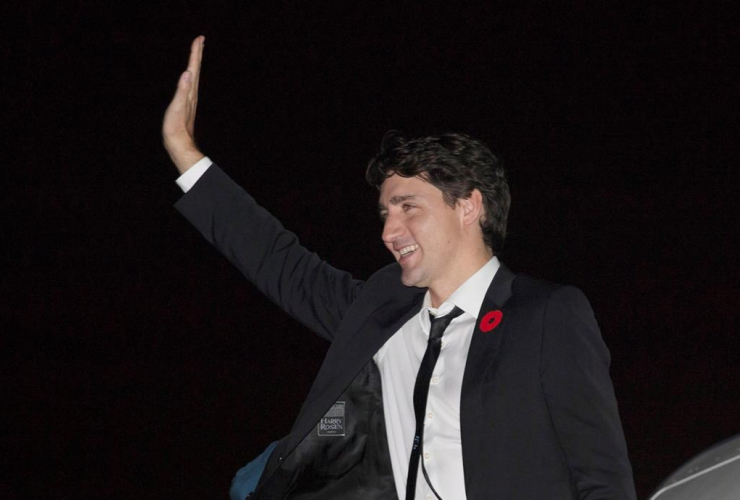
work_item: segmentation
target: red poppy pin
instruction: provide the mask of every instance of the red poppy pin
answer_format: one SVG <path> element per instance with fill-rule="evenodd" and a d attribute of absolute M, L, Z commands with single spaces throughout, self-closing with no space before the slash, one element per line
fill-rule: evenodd
<path fill-rule="evenodd" d="M 503 313 L 499 310 L 495 310 L 489 312 L 484 315 L 481 321 L 479 327 L 483 333 L 489 332 L 497 327 L 503 318 Z"/>

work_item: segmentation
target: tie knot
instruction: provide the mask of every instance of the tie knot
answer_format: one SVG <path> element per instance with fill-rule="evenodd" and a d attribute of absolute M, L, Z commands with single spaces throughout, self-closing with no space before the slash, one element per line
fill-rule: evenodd
<path fill-rule="evenodd" d="M 441 317 L 435 317 L 430 312 L 429 316 L 431 325 L 430 330 L 430 341 L 442 338 L 444 332 L 452 320 L 462 314 L 464 312 L 459 307 L 455 306 L 451 312 Z"/>

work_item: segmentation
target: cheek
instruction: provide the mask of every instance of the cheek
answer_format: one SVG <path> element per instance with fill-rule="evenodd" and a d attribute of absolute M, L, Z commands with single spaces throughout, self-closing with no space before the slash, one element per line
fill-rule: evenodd
<path fill-rule="evenodd" d="M 406 226 L 408 232 L 412 237 L 416 243 L 421 243 L 429 238 L 425 238 L 427 230 L 425 229 L 424 225 L 412 219 L 413 220 L 409 220 Z"/>

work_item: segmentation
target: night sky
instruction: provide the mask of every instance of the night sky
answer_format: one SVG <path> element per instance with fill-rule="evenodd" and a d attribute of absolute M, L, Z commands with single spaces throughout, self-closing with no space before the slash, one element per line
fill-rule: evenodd
<path fill-rule="evenodd" d="M 640 498 L 646 498 L 669 473 L 712 444 L 740 433 L 740 265 L 738 261 L 738 80 L 736 52 L 740 25 L 719 2 L 558 2 L 557 6 L 534 2 L 397 3 L 280 1 L 264 2 L 128 2 L 32 2 L 2 8 L 13 29 L 3 33 L 3 238 L 0 464 L 0 499 L 226 498 L 232 473 L 289 430 L 328 347 L 266 300 L 171 207 L 179 196 L 175 171 L 161 145 L 160 123 L 195 35 L 207 35 L 196 135 L 202 149 L 323 258 L 363 279 L 393 259 L 381 245 L 376 191 L 364 182 L 364 167 L 389 128 L 413 135 L 460 130 L 484 141 L 507 165 L 513 197 L 507 245 L 501 258 L 512 270 L 582 288 L 591 302 L 612 355 L 612 374 Z"/>

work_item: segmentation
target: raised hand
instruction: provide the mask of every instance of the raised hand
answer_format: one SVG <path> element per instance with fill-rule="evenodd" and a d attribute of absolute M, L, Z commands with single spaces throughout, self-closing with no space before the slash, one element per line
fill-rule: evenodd
<path fill-rule="evenodd" d="M 164 145 L 171 159 L 181 174 L 205 156 L 197 148 L 194 137 L 194 125 L 197 108 L 199 80 L 205 37 L 199 36 L 193 40 L 187 69 L 180 77 L 175 94 L 164 115 L 162 130 Z"/>

